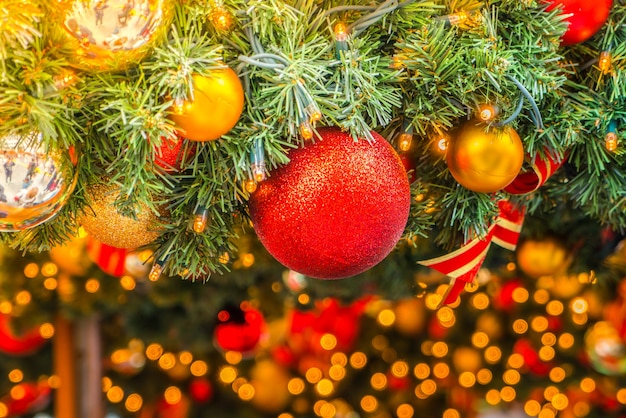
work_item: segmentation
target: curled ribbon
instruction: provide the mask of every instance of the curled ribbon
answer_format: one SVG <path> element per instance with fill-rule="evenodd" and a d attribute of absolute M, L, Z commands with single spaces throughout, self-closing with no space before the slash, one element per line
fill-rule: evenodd
<path fill-rule="evenodd" d="M 442 299 L 442 304 L 446 305 L 454 302 L 463 290 L 466 284 L 473 281 L 484 261 L 487 253 L 492 243 L 511 251 L 515 251 L 524 220 L 524 210 L 514 208 L 512 204 L 505 199 L 498 202 L 499 214 L 484 237 L 475 238 L 457 250 L 439 257 L 418 262 L 420 264 L 431 268 L 450 277 L 450 285 Z M 545 159 L 536 158 L 532 165 L 532 171 L 521 173 L 504 190 L 511 194 L 526 194 L 536 190 L 564 163 L 549 156 Z"/>
<path fill-rule="evenodd" d="M 518 195 L 532 192 L 540 188 L 547 180 L 563 163 L 566 159 L 560 160 L 560 161 L 549 155 L 544 159 L 537 157 L 532 165 L 531 163 L 532 170 L 521 173 L 515 178 L 511 184 L 504 188 L 505 191 L 511 194 Z"/>
<path fill-rule="evenodd" d="M 522 226 L 524 217 L 523 211 L 515 209 L 510 202 L 503 200 L 498 203 L 500 213 L 489 229 L 485 237 L 476 238 L 457 250 L 436 258 L 420 261 L 419 264 L 429 267 L 451 278 L 450 285 L 442 300 L 442 304 L 451 304 L 457 299 L 467 283 L 473 281 L 484 260 L 492 242 L 507 249 L 514 250 L 516 246 Z"/>

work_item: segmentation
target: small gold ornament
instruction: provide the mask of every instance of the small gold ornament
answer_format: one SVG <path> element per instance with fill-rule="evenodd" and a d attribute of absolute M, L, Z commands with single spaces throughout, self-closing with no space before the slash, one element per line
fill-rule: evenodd
<path fill-rule="evenodd" d="M 457 182 L 466 188 L 477 192 L 490 193 L 501 190 L 513 181 L 520 172 L 524 159 L 524 150 L 522 142 L 515 130 L 510 127 L 498 128 L 490 128 L 486 131 L 487 126 L 479 121 L 472 120 L 467 122 L 460 128 L 449 142 L 446 157 L 449 170 Z"/>
<path fill-rule="evenodd" d="M 116 185 L 106 184 L 96 184 L 89 187 L 86 192 L 90 207 L 85 209 L 85 214 L 81 217 L 80 221 L 85 230 L 96 240 L 113 247 L 129 249 L 137 248 L 150 243 L 158 237 L 159 233 L 156 229 L 157 216 L 150 210 L 146 204 L 140 204 L 135 214 L 135 218 L 124 216 L 117 211 L 114 204 L 120 190 Z"/>
<path fill-rule="evenodd" d="M 58 0 L 57 13 L 51 18 L 57 22 L 59 42 L 69 43 L 69 48 L 75 51 L 69 58 L 73 65 L 79 68 L 96 72 L 120 71 L 136 64 L 147 55 L 156 43 L 164 38 L 169 28 L 174 8 L 174 0 L 96 0 L 92 1 L 76 0 Z"/>
<path fill-rule="evenodd" d="M 543 240 L 526 240 L 519 244 L 517 248 L 516 255 L 518 267 L 528 276 L 534 278 L 538 278 L 542 276 L 552 276 L 565 272 L 571 260 L 564 245 L 554 238 L 548 238 Z"/>
<path fill-rule="evenodd" d="M 181 136 L 194 141 L 204 141 L 215 140 L 229 131 L 236 125 L 242 113 L 244 104 L 244 91 L 237 74 L 229 68 L 212 71 L 209 77 L 193 75 L 193 87 L 194 97 L 193 101 L 186 101 L 179 106 L 174 106 L 171 110 L 170 119 L 176 123 Z"/>
<path fill-rule="evenodd" d="M 3 169 L 0 173 L 0 232 L 20 231 L 39 225 L 49 220 L 59 213 L 69 198 L 76 184 L 76 174 L 75 167 L 69 153 L 46 150 L 42 142 L 42 135 L 36 132 L 32 132 L 26 135 L 11 134 L 0 139 L 0 163 Z"/>

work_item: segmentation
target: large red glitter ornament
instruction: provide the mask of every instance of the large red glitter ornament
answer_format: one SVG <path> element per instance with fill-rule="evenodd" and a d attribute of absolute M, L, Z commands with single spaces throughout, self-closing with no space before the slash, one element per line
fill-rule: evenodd
<path fill-rule="evenodd" d="M 567 16 L 565 19 L 568 24 L 568 28 L 562 37 L 561 44 L 565 46 L 583 42 L 592 37 L 605 23 L 611 11 L 613 0 L 547 0 L 547 3 L 551 3 L 547 10 L 549 11 L 559 6 L 562 7 L 562 13 Z"/>
<path fill-rule="evenodd" d="M 356 140 L 338 128 L 318 128 L 321 139 L 289 152 L 290 162 L 272 172 L 270 178 L 262 182 L 250 198 L 249 207 L 255 230 L 262 244 L 281 263 L 291 269 L 313 278 L 332 279 L 350 277 L 367 270 L 382 261 L 393 249 L 403 233 L 408 218 L 410 206 L 410 190 L 406 171 L 398 155 L 385 139 L 373 131 L 374 140 L 369 142 L 363 139 Z"/>

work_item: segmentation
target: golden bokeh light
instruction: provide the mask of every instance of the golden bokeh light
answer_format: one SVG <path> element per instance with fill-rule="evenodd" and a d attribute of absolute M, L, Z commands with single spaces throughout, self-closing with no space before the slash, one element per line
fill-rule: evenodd
<path fill-rule="evenodd" d="M 500 395 L 502 400 L 506 402 L 511 402 L 515 399 L 517 394 L 516 393 L 515 389 L 509 386 L 504 386 L 500 391 Z"/>
<path fill-rule="evenodd" d="M 345 353 L 339 352 L 335 352 L 331 357 L 331 364 L 334 365 L 339 365 L 344 367 L 348 364 L 348 359 Z"/>
<path fill-rule="evenodd" d="M 459 381 L 460 386 L 467 388 L 473 387 L 475 385 L 476 381 L 476 377 L 474 373 L 467 371 L 461 373 L 458 378 L 458 383 Z"/>
<path fill-rule="evenodd" d="M 450 368 L 447 363 L 442 362 L 435 364 L 433 367 L 433 374 L 436 378 L 440 379 L 444 379 L 449 376 L 450 370 Z"/>
<path fill-rule="evenodd" d="M 346 372 L 345 367 L 341 366 L 343 365 L 335 364 L 329 368 L 328 374 L 330 378 L 336 381 L 342 380 L 346 375 Z"/>
<path fill-rule="evenodd" d="M 143 404 L 143 398 L 138 394 L 135 393 L 128 396 L 125 402 L 125 406 L 128 411 L 131 412 L 137 412 L 142 408 Z"/>
<path fill-rule="evenodd" d="M 524 364 L 524 358 L 521 354 L 517 353 L 512 353 L 509 357 L 507 361 L 508 366 L 514 369 L 518 369 L 522 367 Z"/>
<path fill-rule="evenodd" d="M 176 364 L 176 358 L 174 354 L 169 352 L 165 353 L 159 358 L 158 363 L 159 367 L 164 370 L 169 370 L 173 368 Z"/>
<path fill-rule="evenodd" d="M 520 287 L 517 288 L 512 291 L 512 298 L 516 303 L 521 304 L 527 302 L 530 296 L 528 290 L 524 288 Z"/>
<path fill-rule="evenodd" d="M 204 376 L 208 371 L 208 365 L 205 361 L 199 360 L 195 360 L 190 366 L 190 370 L 192 375 L 197 377 Z"/>
<path fill-rule="evenodd" d="M 372 388 L 379 391 L 383 390 L 387 387 L 387 383 L 388 383 L 386 375 L 382 373 L 375 373 L 371 376 L 370 380 L 370 384 Z"/>
<path fill-rule="evenodd" d="M 37 276 L 39 272 L 39 266 L 35 263 L 28 263 L 24 268 L 23 272 L 24 276 L 31 279 Z"/>
<path fill-rule="evenodd" d="M 513 369 L 508 369 L 510 370 L 506 370 L 503 374 L 503 380 L 505 384 L 510 385 L 515 385 L 519 383 L 521 378 L 520 374 L 517 370 Z"/>
<path fill-rule="evenodd" d="M 528 328 L 528 324 L 526 320 L 522 319 L 518 319 L 513 322 L 512 327 L 513 331 L 517 334 L 523 334 L 527 332 Z"/>
<path fill-rule="evenodd" d="M 295 377 L 297 378 L 292 378 L 288 383 L 287 388 L 289 392 L 293 395 L 297 395 L 301 394 L 304 391 L 305 387 L 305 383 L 303 379 Z"/>
<path fill-rule="evenodd" d="M 477 348 L 482 348 L 486 347 L 489 343 L 490 340 L 488 335 L 484 332 L 480 331 L 473 333 L 471 340 L 472 341 L 472 345 Z"/>
<path fill-rule="evenodd" d="M 8 377 L 11 382 L 14 383 L 18 383 L 22 381 L 24 377 L 22 370 L 18 369 L 13 369 L 8 373 Z"/>
<path fill-rule="evenodd" d="M 524 405 L 524 410 L 527 415 L 532 416 L 537 416 L 541 410 L 541 405 L 538 401 L 534 400 L 528 400 Z"/>
<path fill-rule="evenodd" d="M 367 357 L 364 353 L 360 352 L 354 352 L 350 357 L 350 364 L 352 368 L 357 369 L 362 369 L 367 363 Z"/>
<path fill-rule="evenodd" d="M 237 377 L 238 373 L 237 374 L 237 369 L 231 366 L 224 366 L 226 367 L 222 367 L 219 371 L 219 379 L 223 382 L 228 384 L 233 382 Z"/>
<path fill-rule="evenodd" d="M 169 386 L 164 392 L 163 397 L 166 403 L 173 405 L 177 404 L 181 401 L 182 397 L 182 393 L 180 389 L 178 387 L 174 386 Z"/>
<path fill-rule="evenodd" d="M 414 415 L 414 408 L 409 404 L 404 403 L 399 405 L 396 410 L 396 416 L 399 418 L 412 418 Z"/>
<path fill-rule="evenodd" d="M 501 392 L 496 389 L 490 389 L 485 395 L 485 401 L 489 404 L 494 406 L 500 403 L 501 399 L 501 394 L 499 393 Z"/>
<path fill-rule="evenodd" d="M 329 351 L 333 350 L 336 347 L 337 343 L 337 339 L 335 335 L 329 333 L 325 333 L 320 339 L 320 346 L 325 350 Z"/>
<path fill-rule="evenodd" d="M 561 349 L 568 349 L 572 347 L 575 341 L 574 336 L 570 333 L 562 333 L 558 338 L 558 344 Z"/>
<path fill-rule="evenodd" d="M 118 403 L 122 401 L 124 396 L 124 392 L 122 388 L 118 386 L 113 386 L 106 392 L 106 396 L 108 400 L 112 403 Z"/>
<path fill-rule="evenodd" d="M 389 309 L 384 309 L 379 312 L 379 313 L 377 317 L 377 321 L 381 326 L 388 327 L 393 325 L 396 319 L 396 316 L 393 310 Z"/>
<path fill-rule="evenodd" d="M 378 407 L 378 400 L 374 397 L 370 395 L 365 395 L 367 396 L 362 397 L 360 403 L 361 408 L 366 412 L 370 413 L 375 411 Z"/>
<path fill-rule="evenodd" d="M 491 382 L 493 376 L 491 371 L 488 369 L 484 368 L 479 370 L 476 374 L 476 378 L 478 383 L 482 385 L 486 385 Z"/>
<path fill-rule="evenodd" d="M 502 353 L 499 347 L 495 346 L 490 346 L 485 350 L 484 355 L 485 359 L 488 363 L 493 364 L 497 363 L 501 360 Z"/>
<path fill-rule="evenodd" d="M 424 363 L 419 363 L 414 367 L 413 372 L 414 376 L 419 379 L 427 379 L 430 374 L 430 367 L 428 364 Z"/>
<path fill-rule="evenodd" d="M 333 383 L 330 379 L 323 378 L 317 383 L 315 387 L 316 391 L 319 395 L 324 396 L 326 397 L 331 395 L 334 391 L 335 388 Z"/>
<path fill-rule="evenodd" d="M 316 367 L 312 367 L 305 371 L 305 377 L 308 382 L 312 384 L 316 383 L 321 379 L 323 375 L 321 369 L 320 369 Z"/>
<path fill-rule="evenodd" d="M 146 349 L 146 357 L 150 360 L 154 360 L 152 361 L 159 359 L 163 353 L 163 348 L 160 344 L 156 343 L 151 343 L 153 344 L 148 345 Z"/>
<path fill-rule="evenodd" d="M 391 372 L 393 376 L 401 378 L 406 376 L 409 372 L 409 366 L 407 362 L 405 361 L 397 361 L 392 364 L 391 368 Z"/>

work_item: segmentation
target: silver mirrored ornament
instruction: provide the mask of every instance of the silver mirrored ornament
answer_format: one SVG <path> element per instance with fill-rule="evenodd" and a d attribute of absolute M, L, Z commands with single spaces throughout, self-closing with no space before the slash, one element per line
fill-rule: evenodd
<path fill-rule="evenodd" d="M 0 232 L 8 232 L 24 230 L 41 224 L 51 219 L 60 211 L 67 201 L 73 190 L 76 182 L 76 170 L 69 157 L 61 152 L 48 152 L 43 148 L 41 133 L 31 133 L 27 135 L 8 135 L 0 139 L 0 164 L 2 168 L 0 172 Z"/>
<path fill-rule="evenodd" d="M 149 52 L 156 42 L 163 39 L 170 25 L 174 7 L 174 0 L 60 0 L 56 19 L 63 35 L 73 52 L 70 59 L 76 67 L 93 71 L 119 71 L 136 64 Z"/>

